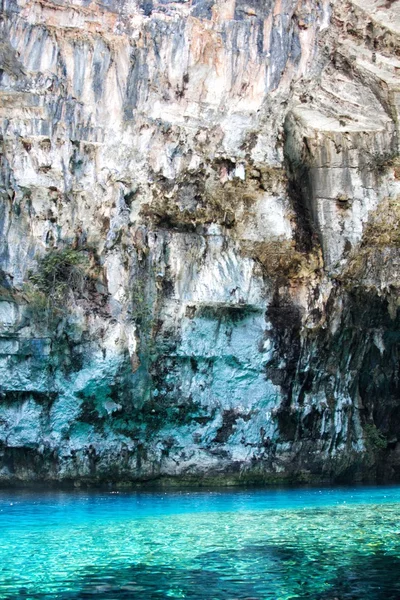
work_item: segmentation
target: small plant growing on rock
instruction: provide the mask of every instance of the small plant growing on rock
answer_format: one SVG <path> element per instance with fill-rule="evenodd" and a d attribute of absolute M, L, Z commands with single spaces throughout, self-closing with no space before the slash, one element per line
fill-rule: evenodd
<path fill-rule="evenodd" d="M 362 247 L 367 247 L 371 246 L 380 247 L 385 246 L 400 247 L 400 197 L 395 198 L 386 198 L 380 203 L 378 207 L 371 215 L 365 229 L 362 242 Z"/>
<path fill-rule="evenodd" d="M 150 328 L 149 324 L 152 316 L 151 306 L 147 297 L 145 286 L 143 280 L 138 278 L 136 281 L 132 291 L 132 301 L 135 321 L 142 327 L 145 328 L 145 327 Z"/>
<path fill-rule="evenodd" d="M 313 257 L 302 253 L 297 250 L 293 241 L 282 238 L 276 238 L 271 240 L 260 242 L 247 242 L 242 243 L 242 250 L 245 255 L 249 256 L 260 263 L 265 274 L 270 277 L 275 277 L 282 276 L 290 279 L 300 277 L 309 272 L 316 270 L 318 266 L 318 262 L 317 257 Z"/>
<path fill-rule="evenodd" d="M 380 432 L 374 424 L 366 424 L 364 428 L 365 438 L 367 444 L 374 450 L 383 450 L 387 448 L 387 440 L 385 436 Z"/>
<path fill-rule="evenodd" d="M 361 243 L 350 253 L 348 264 L 341 277 L 347 286 L 352 286 L 356 283 L 361 283 L 370 279 L 378 281 L 385 269 L 393 269 L 391 256 L 396 256 L 400 247 L 400 197 L 384 198 L 377 208 L 371 213 L 365 226 Z"/>
<path fill-rule="evenodd" d="M 63 299 L 69 290 L 82 293 L 88 275 L 89 263 L 87 256 L 81 251 L 68 248 L 61 250 L 52 250 L 38 260 L 38 268 L 36 272 L 30 272 L 28 277 L 30 282 L 40 291 L 50 295 L 54 298 Z"/>

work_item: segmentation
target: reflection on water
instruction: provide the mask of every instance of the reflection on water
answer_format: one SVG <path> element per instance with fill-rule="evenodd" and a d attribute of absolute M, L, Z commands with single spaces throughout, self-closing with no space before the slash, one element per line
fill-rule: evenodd
<path fill-rule="evenodd" d="M 400 487 L 352 489 L 133 494 L 32 494 L 0 493 L 0 599 L 95 598 L 112 600 L 133 598 L 157 600 L 175 598 L 229 600 L 286 600 L 297 598 L 321 599 L 400 600 Z"/>

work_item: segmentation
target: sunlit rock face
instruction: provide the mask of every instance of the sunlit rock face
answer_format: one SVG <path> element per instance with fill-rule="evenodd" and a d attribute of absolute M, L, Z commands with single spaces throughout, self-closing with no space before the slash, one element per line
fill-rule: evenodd
<path fill-rule="evenodd" d="M 1 174 L 0 187 L 0 482 L 71 481 L 82 484 L 152 480 L 232 482 L 397 477 L 400 469 L 399 338 L 398 301 L 400 227 L 398 142 L 400 9 L 375 2 L 307 0 L 155 2 L 70 0 L 4 0 L 1 24 L 0 61 Z"/>

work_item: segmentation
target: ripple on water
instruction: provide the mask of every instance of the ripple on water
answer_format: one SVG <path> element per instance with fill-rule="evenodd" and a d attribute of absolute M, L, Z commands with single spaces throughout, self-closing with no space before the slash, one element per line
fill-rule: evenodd
<path fill-rule="evenodd" d="M 319 503 L 304 495 L 304 508 L 277 495 L 272 506 L 267 492 L 226 493 L 214 496 L 184 495 L 126 495 L 117 500 L 111 495 L 88 497 L 69 495 L 16 497 L 12 503 L 0 498 L 0 599 L 90 598 L 116 599 L 123 598 L 157 599 L 177 598 L 229 600 L 239 599 L 286 600 L 297 598 L 321 599 L 400 600 L 400 501 L 398 488 L 391 488 L 383 501 L 381 489 L 353 501 L 350 490 L 338 491 L 335 502 L 327 502 L 323 492 Z"/>

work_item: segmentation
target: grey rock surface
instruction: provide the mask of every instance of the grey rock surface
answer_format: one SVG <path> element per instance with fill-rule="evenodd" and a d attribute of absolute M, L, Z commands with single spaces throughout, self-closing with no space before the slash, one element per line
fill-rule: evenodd
<path fill-rule="evenodd" d="M 39 482 L 124 485 L 156 480 L 179 484 L 395 479 L 400 477 L 399 280 L 400 268 L 400 163 L 398 156 L 400 89 L 400 5 L 370 0 L 198 0 L 186 1 L 2 0 L 0 48 L 0 484 Z"/>

